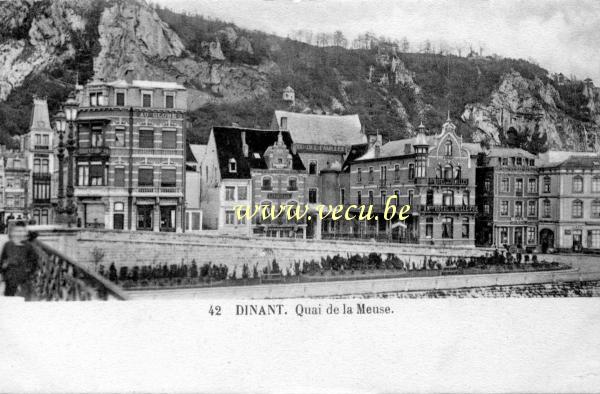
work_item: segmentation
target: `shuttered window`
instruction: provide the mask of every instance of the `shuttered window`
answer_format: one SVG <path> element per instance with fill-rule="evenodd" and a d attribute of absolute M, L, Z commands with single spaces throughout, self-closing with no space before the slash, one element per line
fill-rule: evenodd
<path fill-rule="evenodd" d="M 140 130 L 139 135 L 139 147 L 142 148 L 154 148 L 154 131 L 152 130 Z"/>
<path fill-rule="evenodd" d="M 162 148 L 165 149 L 176 149 L 176 131 L 172 130 L 164 130 L 162 133 Z"/>
<path fill-rule="evenodd" d="M 174 169 L 162 169 L 161 174 L 161 186 L 166 187 L 175 187 L 176 185 L 176 170 Z"/>
<path fill-rule="evenodd" d="M 104 227 L 104 216 L 105 210 L 104 205 L 100 204 L 86 204 L 86 224 L 91 227 Z"/>
<path fill-rule="evenodd" d="M 90 185 L 95 186 L 102 186 L 103 184 L 104 166 L 101 164 L 94 164 L 90 165 Z"/>
<path fill-rule="evenodd" d="M 141 168 L 138 172 L 138 185 L 141 186 L 153 186 L 153 169 L 149 169 Z"/>
<path fill-rule="evenodd" d="M 115 169 L 114 182 L 114 186 L 119 187 L 124 187 L 125 185 L 125 168 L 123 167 L 118 167 L 116 168 Z"/>

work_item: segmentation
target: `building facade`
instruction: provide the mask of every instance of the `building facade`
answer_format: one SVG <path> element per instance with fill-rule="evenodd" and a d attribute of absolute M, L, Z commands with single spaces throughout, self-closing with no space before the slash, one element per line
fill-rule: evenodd
<path fill-rule="evenodd" d="M 478 160 L 476 198 L 478 213 L 476 221 L 476 244 L 482 246 L 496 246 L 513 245 L 517 248 L 535 249 L 538 244 L 538 179 L 537 158 L 528 152 L 521 149 L 493 148 L 480 154 Z"/>
<path fill-rule="evenodd" d="M 541 251 L 556 250 L 567 252 L 600 252 L 600 156 L 584 156 L 574 155 L 558 163 L 549 163 L 539 168 L 539 208 L 540 212 L 539 223 L 539 231 Z"/>
<path fill-rule="evenodd" d="M 454 125 L 448 120 L 437 135 L 426 135 L 425 127 L 420 125 L 418 135 L 414 138 L 393 141 L 383 144 L 379 138 L 365 154 L 351 163 L 349 202 L 355 205 L 372 205 L 376 218 L 370 221 L 356 222 L 352 224 L 351 232 L 360 236 L 392 240 L 398 242 L 411 242 L 423 244 L 448 245 L 473 245 L 475 224 L 475 179 L 476 157 L 456 134 Z M 410 217 L 402 223 L 382 219 L 386 199 L 394 194 L 399 206 L 407 204 L 411 206 Z"/>
<path fill-rule="evenodd" d="M 181 85 L 176 83 L 127 79 L 111 82 L 97 81 L 90 83 L 78 91 L 79 108 L 76 135 L 75 197 L 77 201 L 79 222 L 85 227 L 146 231 L 183 231 L 185 218 L 184 196 L 185 192 L 185 122 L 187 107 L 187 90 Z"/>
<path fill-rule="evenodd" d="M 3 185 L 4 215 L 3 219 L 5 225 L 14 220 L 29 220 L 29 204 L 28 206 L 29 197 L 30 171 L 27 165 L 27 161 L 24 152 L 7 150 L 4 146 L 0 146 L 0 157 L 2 161 L 3 173 L 2 179 L 4 183 Z"/>
<path fill-rule="evenodd" d="M 54 205 L 57 195 L 57 163 L 55 153 L 54 133 L 51 126 L 46 99 L 34 98 L 29 132 L 21 137 L 21 146 L 27 166 L 31 171 L 28 187 L 28 201 L 30 218 L 38 225 L 47 225 L 54 222 Z"/>

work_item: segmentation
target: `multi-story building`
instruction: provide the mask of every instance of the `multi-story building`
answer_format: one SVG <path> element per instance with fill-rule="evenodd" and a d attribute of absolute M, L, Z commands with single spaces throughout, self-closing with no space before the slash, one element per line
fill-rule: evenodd
<path fill-rule="evenodd" d="M 424 126 L 420 125 L 417 137 L 393 141 L 383 144 L 378 138 L 365 154 L 357 159 L 351 164 L 348 201 L 356 205 L 373 205 L 376 218 L 370 221 L 354 223 L 351 232 L 370 237 L 392 239 L 402 242 L 415 242 L 423 244 L 450 245 L 474 245 L 475 207 L 475 178 L 476 156 L 455 132 L 455 126 L 448 120 L 437 135 L 426 135 Z M 403 223 L 399 224 L 382 219 L 387 198 L 396 194 L 399 206 L 407 204 L 411 206 L 410 217 Z"/>
<path fill-rule="evenodd" d="M 521 149 L 503 148 L 493 148 L 480 154 L 478 160 L 477 175 L 476 202 L 478 209 L 478 214 L 476 220 L 476 244 L 483 246 L 494 246 L 513 245 L 518 248 L 534 249 L 537 245 L 538 211 L 538 178 L 536 157 L 528 152 Z"/>
<path fill-rule="evenodd" d="M 31 170 L 31 174 L 28 186 L 28 202 L 30 215 L 36 224 L 46 225 L 54 222 L 54 213 L 53 204 L 57 195 L 56 180 L 57 182 L 56 164 L 54 150 L 54 134 L 50 122 L 46 99 L 34 97 L 30 127 L 30 131 L 21 138 L 21 146 L 26 162 L 26 166 Z"/>
<path fill-rule="evenodd" d="M 311 237 L 314 230 L 306 221 L 289 221 L 282 217 L 270 221 L 256 216 L 252 221 L 238 219 L 235 212 L 237 206 L 255 207 L 260 206 L 273 207 L 277 212 L 281 206 L 295 205 L 316 204 L 317 200 L 316 190 L 307 187 L 307 179 L 317 176 L 308 174 L 298 154 L 294 152 L 292 139 L 289 132 L 274 130 L 264 130 L 235 127 L 213 127 L 209 138 L 204 160 L 203 188 L 207 189 L 206 198 L 201 201 L 205 227 L 211 229 L 217 229 L 224 233 L 250 235 L 262 235 L 274 237 Z"/>
<path fill-rule="evenodd" d="M 573 154 L 564 161 L 546 163 L 539 167 L 539 234 L 541 250 L 556 249 L 560 251 L 600 251 L 600 156 L 578 155 Z"/>
<path fill-rule="evenodd" d="M 203 190 L 202 186 L 203 164 L 206 151 L 206 145 L 194 144 L 188 144 L 186 151 L 186 170 L 185 174 L 186 178 L 185 201 L 186 214 L 185 227 L 185 232 L 202 231 L 202 221 L 201 198 Z"/>
<path fill-rule="evenodd" d="M 7 150 L 4 146 L 0 146 L 0 158 L 2 159 L 4 172 L 3 176 L 4 184 L 4 216 L 5 224 L 13 220 L 29 220 L 29 215 L 28 198 L 30 178 L 30 173 L 25 156 L 22 152 Z"/>
<path fill-rule="evenodd" d="M 185 177 L 185 119 L 187 107 L 187 91 L 181 84 L 130 79 L 111 82 L 93 81 L 78 91 L 79 109 L 77 123 L 77 135 L 75 189 L 79 219 L 84 227 L 153 231 L 182 231 L 185 214 L 184 203 Z"/>

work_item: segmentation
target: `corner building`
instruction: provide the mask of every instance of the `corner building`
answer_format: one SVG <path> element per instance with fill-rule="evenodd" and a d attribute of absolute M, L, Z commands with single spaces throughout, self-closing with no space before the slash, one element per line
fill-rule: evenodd
<path fill-rule="evenodd" d="M 187 90 L 178 83 L 127 79 L 111 82 L 95 81 L 78 90 L 79 109 L 76 134 L 75 196 L 77 201 L 79 222 L 85 227 L 145 231 L 182 231 L 185 214 L 184 208 L 185 182 L 185 116 L 187 108 Z"/>

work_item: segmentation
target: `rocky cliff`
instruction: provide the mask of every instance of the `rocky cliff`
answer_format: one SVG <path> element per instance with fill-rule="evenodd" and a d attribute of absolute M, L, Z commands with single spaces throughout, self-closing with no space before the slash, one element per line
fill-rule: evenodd
<path fill-rule="evenodd" d="M 468 140 L 488 140 L 493 144 L 519 145 L 534 151 L 547 148 L 587 149 L 594 145 L 600 122 L 600 90 L 590 81 L 559 81 L 549 78 L 546 70 L 521 60 L 494 58 L 464 58 L 431 54 L 402 53 L 388 46 L 362 50 L 349 50 L 339 47 L 320 48 L 259 32 L 246 31 L 228 23 L 151 7 L 143 1 L 129 0 L 13 0 L 0 6 L 0 143 L 7 141 L 7 135 L 26 132 L 31 94 L 47 95 L 51 110 L 55 110 L 76 82 L 84 83 L 94 78 L 121 79 L 132 69 L 138 78 L 178 81 L 190 89 L 189 107 L 193 128 L 189 134 L 194 141 L 201 141 L 213 124 L 237 123 L 247 126 L 269 127 L 273 109 L 281 108 L 314 113 L 359 113 L 368 133 L 382 133 L 388 140 L 412 135 L 416 125 L 422 121 L 432 129 L 440 126 L 449 110 L 457 121 L 459 133 Z M 296 101 L 292 106 L 281 99 L 282 90 L 289 85 L 295 89 Z"/>

